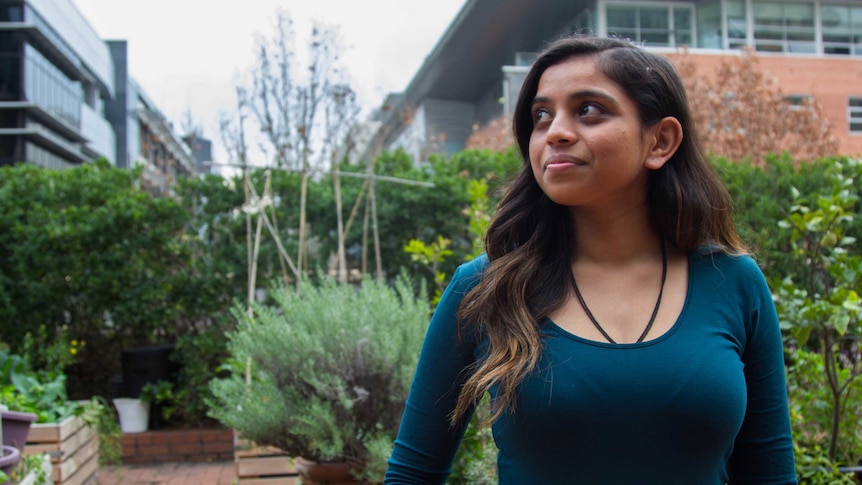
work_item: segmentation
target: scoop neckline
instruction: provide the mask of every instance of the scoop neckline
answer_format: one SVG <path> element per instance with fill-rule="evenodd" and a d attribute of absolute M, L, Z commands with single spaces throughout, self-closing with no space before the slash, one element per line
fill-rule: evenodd
<path fill-rule="evenodd" d="M 627 349 L 649 347 L 660 343 L 671 337 L 681 325 L 688 310 L 692 295 L 694 275 L 694 263 L 693 252 L 689 251 L 687 255 L 688 263 L 688 279 L 686 289 L 686 294 L 683 305 L 676 319 L 673 324 L 668 330 L 654 338 L 640 342 L 622 343 L 613 343 L 590 339 L 576 335 L 563 328 L 550 318 L 546 318 L 545 323 L 556 333 L 566 338 L 577 341 L 584 344 L 612 349 Z"/>

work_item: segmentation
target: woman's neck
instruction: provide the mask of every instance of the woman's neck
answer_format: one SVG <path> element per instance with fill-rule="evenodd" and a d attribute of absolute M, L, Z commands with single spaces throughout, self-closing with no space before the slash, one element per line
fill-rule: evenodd
<path fill-rule="evenodd" d="M 646 207 L 610 213 L 606 211 L 598 213 L 572 208 L 572 220 L 576 228 L 576 246 L 573 250 L 573 260 L 601 264 L 620 265 L 640 260 L 660 257 L 660 241 L 659 236 L 651 222 Z"/>

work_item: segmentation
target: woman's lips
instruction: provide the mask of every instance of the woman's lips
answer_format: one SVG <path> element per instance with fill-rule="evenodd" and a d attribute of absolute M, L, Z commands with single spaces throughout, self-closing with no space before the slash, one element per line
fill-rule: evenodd
<path fill-rule="evenodd" d="M 578 166 L 584 165 L 586 163 L 574 157 L 558 155 L 550 158 L 546 161 L 544 167 L 546 171 L 559 171 L 564 170 Z"/>

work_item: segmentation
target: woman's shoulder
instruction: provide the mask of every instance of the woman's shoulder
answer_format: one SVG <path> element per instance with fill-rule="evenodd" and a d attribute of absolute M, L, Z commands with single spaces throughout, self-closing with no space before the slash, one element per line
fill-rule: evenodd
<path fill-rule="evenodd" d="M 488 266 L 489 262 L 487 255 L 483 254 L 458 266 L 451 280 L 450 285 L 462 291 L 468 291 L 478 283 Z"/>
<path fill-rule="evenodd" d="M 762 270 L 752 255 L 745 253 L 730 252 L 724 249 L 713 246 L 706 246 L 691 252 L 691 262 L 694 270 L 713 274 L 724 282 L 734 281 L 740 284 L 748 285 L 754 282 L 760 284 L 766 282 Z"/>

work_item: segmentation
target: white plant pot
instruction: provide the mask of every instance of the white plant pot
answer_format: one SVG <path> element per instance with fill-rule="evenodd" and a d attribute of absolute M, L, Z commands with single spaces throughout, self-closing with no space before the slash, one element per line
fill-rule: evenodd
<path fill-rule="evenodd" d="M 113 400 L 119 416 L 120 426 L 123 433 L 138 433 L 147 431 L 148 427 L 148 423 L 150 404 L 151 403 L 132 398 L 118 398 Z"/>

